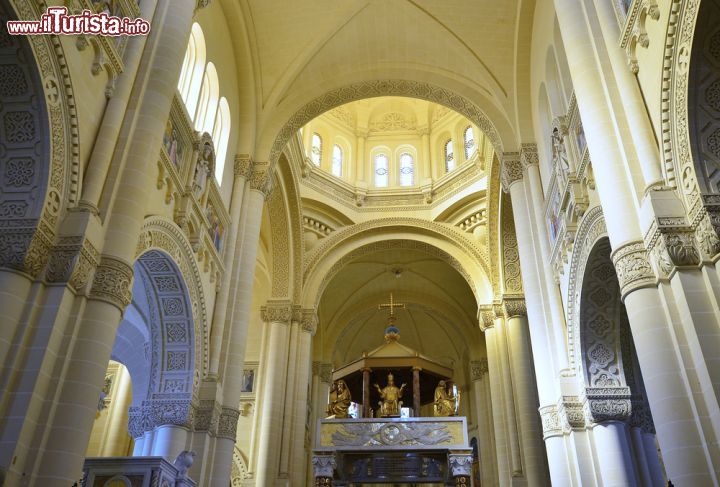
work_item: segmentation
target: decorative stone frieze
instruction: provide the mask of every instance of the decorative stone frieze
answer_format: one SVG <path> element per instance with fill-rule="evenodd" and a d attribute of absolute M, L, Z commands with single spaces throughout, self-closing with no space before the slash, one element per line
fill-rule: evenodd
<path fill-rule="evenodd" d="M 632 408 L 630 392 L 630 387 L 594 387 L 585 389 L 584 408 L 586 422 L 590 425 L 600 423 L 606 421 L 626 421 L 631 418 Z"/>
<path fill-rule="evenodd" d="M 130 304 L 132 297 L 132 290 L 133 270 L 132 266 L 121 260 L 107 255 L 103 255 L 97 267 L 91 289 L 90 296 L 92 298 L 105 301 L 116 306 L 122 311 Z"/>
<path fill-rule="evenodd" d="M 52 283 L 68 282 L 76 291 L 82 291 L 88 283 L 92 272 L 98 264 L 99 258 L 99 253 L 88 239 L 81 236 L 75 237 L 61 237 L 51 252 L 46 271 L 46 281 Z"/>
<path fill-rule="evenodd" d="M 614 250 L 611 256 L 613 263 L 615 266 L 620 285 L 621 293 L 623 299 L 634 290 L 655 285 L 656 278 L 649 261 L 645 247 L 642 242 L 631 242 L 620 247 Z"/>
<path fill-rule="evenodd" d="M 261 318 L 267 323 L 275 322 L 284 323 L 288 323 L 291 321 L 293 314 L 292 305 L 288 302 L 268 302 L 267 305 L 261 308 Z"/>
<path fill-rule="evenodd" d="M 471 377 L 473 381 L 477 381 L 482 379 L 489 371 L 487 358 L 483 358 L 477 361 L 471 361 L 470 364 Z"/>
<path fill-rule="evenodd" d="M 523 176 L 523 166 L 520 155 L 519 153 L 511 152 L 505 152 L 502 157 L 502 171 L 501 178 L 503 190 L 507 193 L 510 191 L 510 187 L 515 183 L 522 180 Z"/>
<path fill-rule="evenodd" d="M 234 165 L 234 175 L 237 177 L 248 178 L 251 174 L 253 166 L 253 162 L 248 154 L 239 154 L 235 156 Z"/>

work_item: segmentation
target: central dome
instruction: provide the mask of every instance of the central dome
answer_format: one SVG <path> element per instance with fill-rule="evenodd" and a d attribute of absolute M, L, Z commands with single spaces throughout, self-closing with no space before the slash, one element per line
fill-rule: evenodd
<path fill-rule="evenodd" d="M 330 176 L 329 182 L 367 190 L 369 198 L 374 193 L 431 191 L 471 169 L 476 171 L 475 179 L 483 172 L 486 163 L 493 155 L 492 146 L 478 127 L 464 116 L 441 105 L 418 99 L 402 97 L 378 97 L 344 104 L 315 118 L 301 129 L 300 134 L 306 156 L 304 173 L 318 172 Z"/>

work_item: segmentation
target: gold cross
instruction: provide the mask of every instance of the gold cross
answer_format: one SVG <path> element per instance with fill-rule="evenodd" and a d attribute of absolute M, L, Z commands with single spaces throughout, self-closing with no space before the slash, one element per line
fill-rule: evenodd
<path fill-rule="evenodd" d="M 390 302 L 385 304 L 380 304 L 378 309 L 381 310 L 387 308 L 391 309 L 390 310 L 390 318 L 394 318 L 394 308 L 405 308 L 405 304 L 397 303 L 395 303 L 393 298 L 393 294 L 391 292 L 390 297 Z"/>

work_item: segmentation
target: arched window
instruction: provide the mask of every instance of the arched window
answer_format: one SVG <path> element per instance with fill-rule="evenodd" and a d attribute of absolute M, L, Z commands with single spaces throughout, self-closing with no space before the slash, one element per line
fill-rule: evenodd
<path fill-rule="evenodd" d="M 400 171 L 399 169 L 400 177 L 400 186 L 412 186 L 414 183 L 414 160 L 411 154 L 407 153 L 403 153 L 400 157 Z"/>
<path fill-rule="evenodd" d="M 468 126 L 464 132 L 464 142 L 465 158 L 466 160 L 470 158 L 474 152 L 476 147 L 474 137 L 474 131 L 472 126 Z"/>
<path fill-rule="evenodd" d="M 190 38 L 188 43 L 180 77 L 178 83 L 178 89 L 182 99 L 191 117 L 195 114 L 204 73 L 205 69 L 206 55 L 206 49 L 204 35 L 202 30 L 198 23 L 194 23 L 192 27 Z"/>
<path fill-rule="evenodd" d="M 332 168 L 332 174 L 337 177 L 341 177 L 342 175 L 343 153 L 342 149 L 339 145 L 335 144 L 333 147 Z"/>
<path fill-rule="evenodd" d="M 216 117 L 212 133 L 212 137 L 215 147 L 216 157 L 215 177 L 219 185 L 222 181 L 222 178 L 230 132 L 231 123 L 230 114 L 228 103 L 226 98 L 222 97 L 219 103 Z"/>
<path fill-rule="evenodd" d="M 311 154 L 311 159 L 314 165 L 320 166 L 321 162 L 322 150 L 322 139 L 319 134 L 313 133 L 312 137 Z"/>
<path fill-rule="evenodd" d="M 445 145 L 445 162 L 446 172 L 449 172 L 455 169 L 456 165 L 453 150 L 453 142 L 450 138 Z"/>
<path fill-rule="evenodd" d="M 213 63 L 209 62 L 206 67 L 198 105 L 194 120 L 195 124 L 195 129 L 202 133 L 205 132 L 211 133 L 218 105 L 219 97 L 219 85 L 217 73 Z"/>
<path fill-rule="evenodd" d="M 375 172 L 375 187 L 387 187 L 389 183 L 389 161 L 387 155 L 381 153 L 375 156 L 374 166 Z"/>

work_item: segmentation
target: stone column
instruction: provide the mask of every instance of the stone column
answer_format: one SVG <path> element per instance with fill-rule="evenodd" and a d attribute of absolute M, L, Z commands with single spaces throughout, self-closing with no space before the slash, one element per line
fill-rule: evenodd
<path fill-rule="evenodd" d="M 222 344 L 228 311 L 232 308 L 229 302 L 230 292 L 235 290 L 235 284 L 237 277 L 237 269 L 242 258 L 243 229 L 241 212 L 247 179 L 252 173 L 253 164 L 248 155 L 237 155 L 234 162 L 234 177 L 230 209 L 230 227 L 227 232 L 227 236 L 223 258 L 224 272 L 221 285 L 215 303 L 210 336 L 210 375 L 217 377 L 219 369 Z"/>
<path fill-rule="evenodd" d="M 365 151 L 367 134 L 362 134 L 357 136 L 357 153 L 355 159 L 355 177 L 357 181 L 365 181 L 364 169 L 366 161 L 366 156 Z"/>
<path fill-rule="evenodd" d="M 512 382 L 515 394 L 515 401 L 519 426 L 519 433 L 522 450 L 523 466 L 523 473 L 529 485 L 538 486 L 549 484 L 548 471 L 542 439 L 542 427 L 539 421 L 537 391 L 533 369 L 525 302 L 524 299 L 504 297 L 503 303 L 512 374 Z"/>
<path fill-rule="evenodd" d="M 495 485 L 498 481 L 496 466 L 496 458 L 493 425 L 492 398 L 491 399 L 488 371 L 488 358 L 471 362 L 471 376 L 473 383 L 473 391 L 475 396 L 476 412 L 476 419 L 478 426 L 478 443 L 482 485 Z"/>
<path fill-rule="evenodd" d="M 335 455 L 331 453 L 319 452 L 314 452 L 312 460 L 314 481 L 314 487 L 331 487 L 333 484 L 334 472 L 337 465 Z"/>
<path fill-rule="evenodd" d="M 628 66 L 626 53 L 621 49 L 618 40 L 622 37 L 613 6 L 610 1 L 594 0 L 600 26 L 603 32 L 604 42 L 622 103 L 623 110 L 628 124 L 632 129 L 628 131 L 632 142 L 632 146 L 636 152 L 645 183 L 645 192 L 649 188 L 663 183 L 664 179 L 661 168 L 661 161 L 657 143 L 647 110 L 637 79 L 633 76 L 633 72 L 637 72 L 638 65 Z"/>
<path fill-rule="evenodd" d="M 300 314 L 299 329 L 296 360 L 290 370 L 295 370 L 295 393 L 291 411 L 292 427 L 293 432 L 291 442 L 289 476 L 293 485 L 302 485 L 306 476 L 307 454 L 305 449 L 306 431 L 306 423 L 308 419 L 308 385 L 311 379 L 311 370 L 312 338 L 317 329 L 317 315 L 315 309 L 303 309 Z M 307 425 L 312 428 L 314 424 Z"/>
<path fill-rule="evenodd" d="M 280 447 L 282 443 L 285 390 L 288 367 L 288 350 L 292 310 L 290 302 L 270 302 L 262 308 L 262 318 L 265 323 L 265 348 L 263 357 L 265 364 L 264 379 L 261 390 L 262 394 L 260 417 L 261 424 L 256 471 L 256 485 L 273 485 L 277 477 L 280 458 Z"/>
<path fill-rule="evenodd" d="M 592 161 L 598 161 L 593 167 L 599 196 L 605 214 L 614 216 L 606 219 L 608 234 L 613 248 L 612 259 L 616 269 L 634 340 L 659 441 L 664 453 L 665 464 L 669 479 L 677 485 L 711 485 L 718 482 L 718 468 L 717 429 L 702 417 L 706 414 L 717 414 L 717 406 L 709 413 L 701 413 L 709 406 L 695 400 L 701 392 L 692 387 L 698 381 L 696 364 L 686 366 L 679 351 L 685 348 L 686 331 L 673 329 L 674 314 L 666 308 L 668 297 L 661 295 L 656 286 L 656 277 L 647 256 L 638 219 L 638 196 L 643 188 L 637 186 L 638 173 L 626 166 L 617 136 L 615 120 L 603 81 L 610 67 L 597 58 L 596 36 L 589 30 L 589 26 L 595 27 L 596 19 L 591 11 L 586 17 L 586 3 L 573 0 L 554 0 L 556 13 L 569 64 L 573 67 L 571 75 Z"/>
<path fill-rule="evenodd" d="M 362 368 L 363 376 L 363 395 L 362 399 L 363 403 L 363 410 L 362 417 L 367 418 L 371 417 L 371 413 L 372 407 L 370 403 L 370 378 L 371 368 Z"/>
<path fill-rule="evenodd" d="M 421 133 L 422 161 L 423 174 L 422 175 L 423 179 L 417 178 L 421 181 L 434 178 L 431 170 L 432 166 L 431 159 L 432 159 L 430 147 L 429 128 L 424 128 Z"/>
<path fill-rule="evenodd" d="M 413 367 L 413 408 L 415 417 L 420 417 L 421 402 L 420 389 L 420 368 Z"/>
<path fill-rule="evenodd" d="M 264 202 L 271 192 L 270 178 L 271 174 L 267 164 L 255 163 L 243 196 L 242 213 L 243 224 L 239 229 L 240 234 L 235 245 L 236 260 L 233 271 L 234 275 L 228 301 L 232 309 L 230 316 L 226 316 L 227 324 L 224 328 L 219 369 L 223 373 L 219 376 L 223 383 L 223 409 L 228 411 L 228 418 L 234 416 L 237 421 L 236 413 L 240 401 L 246 341 L 248 331 L 254 274 Z M 225 485 L 229 482 L 230 470 L 233 460 L 235 437 L 229 438 L 230 434 L 216 440 L 216 450 L 213 461 L 213 484 Z"/>
<path fill-rule="evenodd" d="M 513 405 L 506 405 L 502 387 L 503 376 L 500 369 L 501 365 L 497 340 L 496 318 L 492 306 L 488 309 L 480 309 L 479 314 L 479 320 L 481 328 L 484 333 L 488 358 L 489 381 L 493 405 L 492 412 L 492 424 L 494 428 L 495 448 L 499 486 L 507 486 L 511 484 L 511 475 L 509 454 L 510 448 L 508 437 L 506 410 Z"/>
<path fill-rule="evenodd" d="M 467 487 L 471 485 L 473 457 L 471 452 L 457 451 L 451 451 L 448 455 L 449 468 L 452 481 L 452 485 L 459 487 Z"/>

